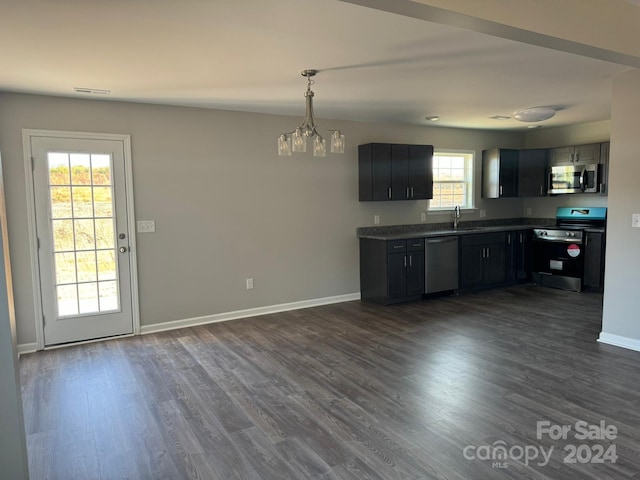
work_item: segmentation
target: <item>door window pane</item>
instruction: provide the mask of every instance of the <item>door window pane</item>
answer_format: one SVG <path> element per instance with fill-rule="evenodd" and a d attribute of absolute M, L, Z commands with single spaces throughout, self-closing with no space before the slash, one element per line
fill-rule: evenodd
<path fill-rule="evenodd" d="M 110 155 L 100 154 L 49 152 L 47 156 L 54 252 L 53 260 L 59 316 L 83 315 L 120 309 L 119 296 L 112 175 L 112 160 Z"/>

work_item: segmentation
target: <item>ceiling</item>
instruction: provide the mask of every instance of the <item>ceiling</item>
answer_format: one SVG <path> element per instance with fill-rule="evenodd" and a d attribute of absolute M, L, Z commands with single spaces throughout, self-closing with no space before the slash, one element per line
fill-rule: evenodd
<path fill-rule="evenodd" d="M 426 116 L 438 115 L 442 126 L 489 129 L 524 129 L 527 125 L 515 120 L 492 120 L 493 115 L 511 116 L 515 110 L 538 106 L 554 107 L 559 112 L 543 126 L 557 126 L 609 119 L 612 77 L 630 67 L 529 45 L 334 0 L 135 0 L 19 0 L 4 6 L 0 18 L 0 91 L 37 93 L 65 96 L 191 106 L 279 114 L 303 115 L 306 80 L 298 73 L 305 68 L 320 69 L 314 84 L 316 117 L 323 118 L 427 125 Z M 73 92 L 74 86 L 110 90 L 108 96 Z"/>

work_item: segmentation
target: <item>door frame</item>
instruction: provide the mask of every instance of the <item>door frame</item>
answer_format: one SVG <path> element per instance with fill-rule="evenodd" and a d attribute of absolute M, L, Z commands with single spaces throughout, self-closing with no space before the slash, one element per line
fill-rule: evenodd
<path fill-rule="evenodd" d="M 129 232 L 129 265 L 131 284 L 132 317 L 133 323 L 133 335 L 140 335 L 139 299 L 137 269 L 136 227 L 134 206 L 131 143 L 130 135 L 33 129 L 22 129 L 24 162 L 27 200 L 27 209 L 33 295 L 37 350 L 56 347 L 45 347 L 44 330 L 44 319 L 42 303 L 42 287 L 40 279 L 40 271 L 36 222 L 35 195 L 35 189 L 33 171 L 33 158 L 31 148 L 31 137 L 46 137 L 97 140 L 114 140 L 123 142 L 124 156 L 125 186 L 127 209 L 126 220 Z M 73 342 L 75 344 L 84 342 Z"/>

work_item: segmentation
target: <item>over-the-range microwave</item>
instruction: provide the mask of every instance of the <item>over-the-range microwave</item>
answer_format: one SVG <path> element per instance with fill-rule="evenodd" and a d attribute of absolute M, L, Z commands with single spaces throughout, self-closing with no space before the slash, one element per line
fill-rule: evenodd
<path fill-rule="evenodd" d="M 598 193 L 600 184 L 600 164 L 575 164 L 577 165 L 557 166 L 550 167 L 549 186 L 548 193 L 553 194 L 582 193 Z"/>

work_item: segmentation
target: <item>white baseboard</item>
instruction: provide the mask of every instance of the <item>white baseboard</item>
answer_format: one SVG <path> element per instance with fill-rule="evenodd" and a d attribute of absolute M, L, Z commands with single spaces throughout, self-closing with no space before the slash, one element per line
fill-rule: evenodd
<path fill-rule="evenodd" d="M 640 340 L 633 338 L 622 336 L 601 332 L 598 339 L 598 342 L 628 349 L 636 351 L 640 351 Z"/>
<path fill-rule="evenodd" d="M 37 352 L 37 343 L 33 342 L 35 343 L 18 344 L 17 346 L 17 350 L 18 356 L 25 354 Z"/>
<path fill-rule="evenodd" d="M 240 310 L 205 316 L 191 318 L 141 326 L 141 334 L 147 334 L 200 325 L 226 321 L 288 311 L 344 302 L 358 300 L 361 298 L 360 292 L 342 295 L 301 301 L 255 308 Z"/>

